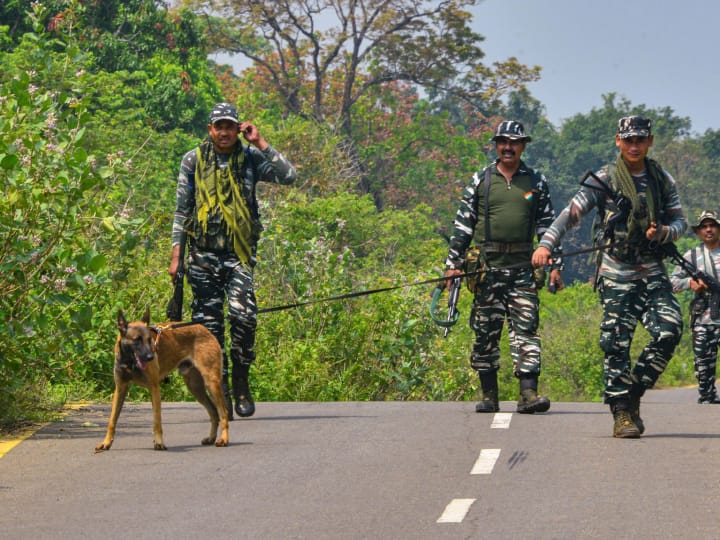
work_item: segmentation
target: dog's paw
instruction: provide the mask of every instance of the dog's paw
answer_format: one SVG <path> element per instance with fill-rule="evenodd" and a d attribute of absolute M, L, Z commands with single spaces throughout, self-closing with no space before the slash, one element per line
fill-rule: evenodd
<path fill-rule="evenodd" d="M 218 447 L 225 447 L 229 446 L 229 444 L 228 440 L 218 439 L 215 442 L 215 446 Z"/>
<path fill-rule="evenodd" d="M 201 442 L 202 445 L 211 445 L 216 443 L 214 442 L 216 442 L 214 437 L 205 437 L 207 438 L 203 438 Z"/>
<path fill-rule="evenodd" d="M 162 443 L 155 443 L 154 446 L 154 450 L 163 451 L 167 450 L 167 447 Z"/>
<path fill-rule="evenodd" d="M 112 443 L 107 444 L 104 442 L 95 447 L 95 453 L 99 453 L 105 451 L 110 450 Z"/>

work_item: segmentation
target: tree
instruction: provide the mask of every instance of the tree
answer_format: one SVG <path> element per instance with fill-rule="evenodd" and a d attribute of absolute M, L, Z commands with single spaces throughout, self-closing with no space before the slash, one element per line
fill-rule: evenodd
<path fill-rule="evenodd" d="M 539 67 L 528 68 L 513 59 L 487 67 L 481 62 L 484 54 L 479 45 L 484 38 L 469 28 L 471 14 L 464 9 L 476 4 L 476 0 L 415 1 L 411 0 L 310 0 L 236 2 L 229 0 L 186 0 L 182 3 L 204 14 L 207 27 L 206 39 L 210 48 L 241 55 L 253 63 L 255 74 L 254 82 L 267 84 L 267 93 L 279 97 L 285 110 L 332 126 L 342 137 L 343 150 L 355 162 L 361 178 L 360 189 L 368 193 L 376 183 L 362 159 L 355 119 L 370 108 L 386 86 L 401 83 L 418 86 L 433 98 L 452 97 L 482 111 L 497 105 L 505 92 L 539 78 Z"/>

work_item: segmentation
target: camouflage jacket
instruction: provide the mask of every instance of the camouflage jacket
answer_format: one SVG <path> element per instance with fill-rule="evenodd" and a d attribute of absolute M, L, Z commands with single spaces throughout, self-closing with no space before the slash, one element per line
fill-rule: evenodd
<path fill-rule="evenodd" d="M 489 242 L 500 246 L 500 251 L 487 250 L 484 254 L 485 261 L 492 269 L 526 264 L 529 268 L 534 235 L 540 240 L 555 217 L 546 177 L 521 162 L 509 185 L 498 170 L 497 161 L 474 175 L 471 182 L 464 190 L 456 216 L 446 264 L 446 269 L 462 269 L 466 252 L 473 242 L 482 248 L 487 244 L 485 207 L 489 210 L 488 221 L 490 237 Z M 561 250 L 559 246 L 554 253 L 553 268 L 562 269 Z M 485 181 L 487 171 L 490 179 L 487 206 L 485 202 Z M 508 246 L 508 250 L 502 253 L 502 246 Z"/>

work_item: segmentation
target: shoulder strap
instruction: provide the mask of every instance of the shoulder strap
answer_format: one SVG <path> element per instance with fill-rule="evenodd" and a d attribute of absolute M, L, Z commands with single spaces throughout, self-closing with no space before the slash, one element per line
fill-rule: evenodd
<path fill-rule="evenodd" d="M 527 237 L 529 242 L 533 243 L 533 237 L 535 230 L 535 226 L 537 218 L 537 214 L 539 207 L 539 191 L 537 188 L 541 182 L 541 178 L 539 173 L 533 169 L 530 169 L 531 173 L 531 184 L 534 191 L 531 206 L 530 218 L 528 221 L 528 233 Z"/>
<path fill-rule="evenodd" d="M 484 214 L 485 236 L 485 242 L 491 241 L 490 234 L 490 226 L 489 203 L 489 195 L 491 179 L 491 173 L 489 165 L 485 170 L 484 179 Z"/>
<path fill-rule="evenodd" d="M 708 266 L 713 276 L 716 281 L 718 280 L 718 275 L 717 271 L 716 266 L 713 259 L 712 252 L 703 244 L 701 248 L 703 256 L 703 267 L 705 272 L 708 272 Z M 695 250 L 692 251 L 695 253 Z M 695 267 L 697 268 L 697 264 Z"/>

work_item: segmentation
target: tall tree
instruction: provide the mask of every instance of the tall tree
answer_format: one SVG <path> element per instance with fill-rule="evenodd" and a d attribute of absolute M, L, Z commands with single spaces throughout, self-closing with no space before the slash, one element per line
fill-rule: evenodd
<path fill-rule="evenodd" d="M 377 95 L 378 88 L 399 83 L 415 85 L 433 96 L 451 96 L 481 110 L 499 102 L 505 92 L 538 78 L 540 67 L 529 68 L 512 59 L 487 67 L 482 62 L 484 54 L 480 46 L 484 38 L 470 29 L 471 14 L 465 9 L 476 4 L 478 0 L 251 0 L 247 2 L 228 0 L 184 0 L 183 4 L 206 15 L 208 46 L 216 50 L 241 55 L 250 61 L 269 86 L 269 92 L 280 96 L 287 112 L 301 115 L 332 126 L 343 136 L 344 151 L 357 163 L 365 192 L 373 185 L 358 148 L 354 120 L 364 99 Z"/>

